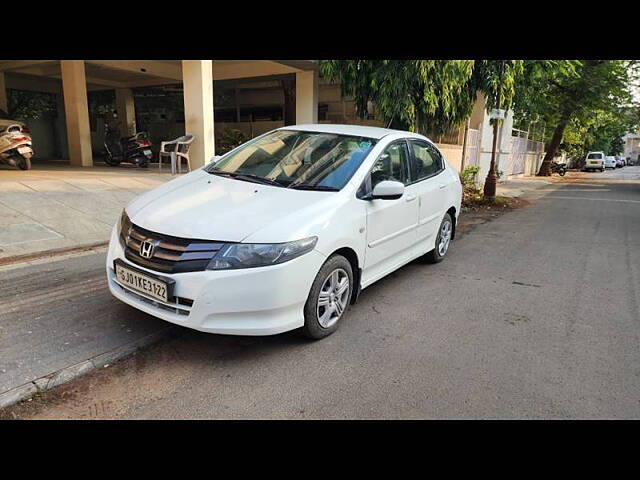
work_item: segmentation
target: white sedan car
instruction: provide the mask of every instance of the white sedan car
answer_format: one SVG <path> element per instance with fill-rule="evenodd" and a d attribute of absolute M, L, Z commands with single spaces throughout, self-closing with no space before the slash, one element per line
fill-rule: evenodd
<path fill-rule="evenodd" d="M 412 260 L 423 256 L 432 263 L 443 260 L 453 239 L 460 210 L 462 190 L 458 174 L 432 142 L 419 134 L 372 127 L 337 125 L 296 125 L 273 130 L 240 146 L 206 166 L 140 195 L 126 207 L 112 233 L 106 265 L 109 288 L 114 296 L 133 307 L 170 322 L 205 332 L 246 335 L 270 335 L 302 327 L 306 336 L 320 339 L 335 331 L 362 290 Z"/>

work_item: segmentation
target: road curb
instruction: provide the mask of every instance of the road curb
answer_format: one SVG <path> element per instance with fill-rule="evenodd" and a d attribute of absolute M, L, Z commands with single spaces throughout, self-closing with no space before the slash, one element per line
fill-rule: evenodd
<path fill-rule="evenodd" d="M 10 406 L 36 394 L 53 388 L 68 382 L 97 369 L 102 368 L 116 361 L 124 358 L 134 353 L 141 348 L 149 346 L 177 332 L 180 328 L 173 326 L 169 326 L 163 329 L 111 350 L 97 355 L 91 358 L 49 374 L 4 392 L 0 393 L 0 409 Z"/>
<path fill-rule="evenodd" d="M 0 266 L 8 265 L 36 260 L 43 258 L 87 251 L 107 246 L 109 242 L 107 240 L 102 242 L 96 242 L 70 247 L 65 247 L 56 249 L 52 249 L 34 253 L 12 256 L 0 258 Z"/>

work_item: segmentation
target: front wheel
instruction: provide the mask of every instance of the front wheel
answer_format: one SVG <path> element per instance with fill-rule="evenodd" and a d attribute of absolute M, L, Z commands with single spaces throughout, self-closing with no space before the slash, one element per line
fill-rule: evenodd
<path fill-rule="evenodd" d="M 18 167 L 22 170 L 27 170 L 31 169 L 31 161 L 30 157 L 28 157 L 20 156 L 17 163 Z"/>
<path fill-rule="evenodd" d="M 564 176 L 566 172 L 565 170 L 560 170 L 559 173 L 560 176 Z"/>
<path fill-rule="evenodd" d="M 334 255 L 327 260 L 314 279 L 304 310 L 304 321 L 303 333 L 308 337 L 314 339 L 321 339 L 331 334 L 337 330 L 341 321 L 345 316 L 351 301 L 353 289 L 353 272 L 350 262 L 344 257 L 340 255 Z"/>
<path fill-rule="evenodd" d="M 118 159 L 114 158 L 111 154 L 107 154 L 107 155 L 104 160 L 107 165 L 112 167 L 116 167 L 117 166 L 120 164 L 120 159 Z"/>
<path fill-rule="evenodd" d="M 426 254 L 425 255 L 425 259 L 430 263 L 438 263 L 442 261 L 446 255 L 453 236 L 453 221 L 450 214 L 446 213 L 439 228 L 435 244 L 435 248 Z"/>

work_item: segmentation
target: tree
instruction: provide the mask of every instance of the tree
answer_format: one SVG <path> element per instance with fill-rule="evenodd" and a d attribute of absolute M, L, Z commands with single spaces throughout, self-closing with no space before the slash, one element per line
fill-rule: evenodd
<path fill-rule="evenodd" d="M 583 61 L 526 61 L 524 68 L 525 72 L 517 86 L 514 102 L 514 110 L 516 115 L 523 119 L 539 116 L 552 131 L 538 176 L 550 176 L 550 164 L 560 149 L 565 131 L 569 128 L 583 129 L 600 111 L 604 114 L 619 113 L 621 108 L 630 105 L 631 99 L 629 88 L 630 80 L 633 75 L 633 65 L 625 61 L 595 60 Z"/>
<path fill-rule="evenodd" d="M 483 91 L 487 98 L 486 109 L 491 110 L 495 105 L 496 109 L 509 109 L 514 98 L 516 82 L 523 70 L 523 61 L 511 60 L 500 60 L 498 61 L 476 61 L 474 67 L 474 73 L 468 87 L 469 91 L 474 93 L 478 91 Z M 496 168 L 496 150 L 499 124 L 500 120 L 493 119 L 493 143 L 490 164 L 483 188 L 484 199 L 493 202 L 495 198 L 497 181 Z"/>
<path fill-rule="evenodd" d="M 340 82 L 343 95 L 354 96 L 357 112 L 362 118 L 366 114 L 368 102 L 373 101 L 380 118 L 391 127 L 415 131 L 422 134 L 439 134 L 458 126 L 470 116 L 479 91 L 484 93 L 487 98 L 487 110 L 494 108 L 498 97 L 505 108 L 509 108 L 513 100 L 517 81 L 523 70 L 523 61 L 517 60 L 492 61 L 488 60 L 331 60 L 320 62 L 321 75 Z M 487 198 L 495 197 L 495 157 L 494 153 L 487 178 Z"/>
<path fill-rule="evenodd" d="M 377 114 L 384 123 L 394 128 L 406 129 L 422 133 L 433 132 L 442 133 L 452 126 L 458 125 L 469 116 L 475 100 L 475 94 L 471 95 L 468 86 L 473 73 L 473 61 L 463 60 L 328 60 L 320 62 L 320 71 L 322 75 L 340 83 L 343 95 L 353 96 L 355 100 L 356 112 L 361 117 L 366 116 L 368 102 L 372 101 L 375 105 Z"/>

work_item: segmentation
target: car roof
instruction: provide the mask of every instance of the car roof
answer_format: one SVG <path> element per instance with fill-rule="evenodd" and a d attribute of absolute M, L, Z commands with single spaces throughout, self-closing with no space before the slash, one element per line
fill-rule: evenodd
<path fill-rule="evenodd" d="M 427 138 L 414 133 L 398 130 L 377 127 L 357 125 L 327 124 L 302 124 L 300 125 L 292 125 L 279 128 L 278 130 L 292 130 L 328 133 L 366 137 L 376 139 L 380 139 L 391 134 L 402 134 L 408 137 L 423 138 Z"/>

